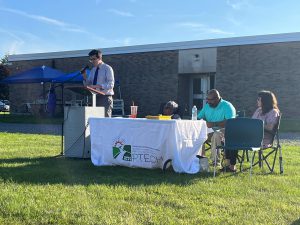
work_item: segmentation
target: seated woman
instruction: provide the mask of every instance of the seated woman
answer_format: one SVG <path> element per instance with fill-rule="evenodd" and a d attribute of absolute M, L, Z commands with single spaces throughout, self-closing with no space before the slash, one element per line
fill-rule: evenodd
<path fill-rule="evenodd" d="M 163 109 L 163 115 L 167 115 L 171 116 L 171 119 L 181 119 L 178 113 L 178 105 L 177 103 L 173 101 L 168 101 L 170 102 L 167 102 Z"/>
<path fill-rule="evenodd" d="M 273 132 L 274 128 L 278 122 L 279 117 L 280 113 L 279 109 L 277 105 L 277 100 L 275 96 L 271 91 L 266 91 L 264 90 L 258 93 L 257 104 L 258 107 L 254 113 L 252 117 L 252 118 L 257 119 L 263 120 L 264 122 L 264 131 L 263 148 L 269 147 L 272 145 L 273 137 L 272 130 Z M 238 151 L 225 151 L 226 159 L 229 160 L 229 166 L 225 168 L 221 169 L 224 171 L 226 168 L 226 171 L 233 172 L 237 171 L 236 170 L 236 165 L 235 167 Z"/>

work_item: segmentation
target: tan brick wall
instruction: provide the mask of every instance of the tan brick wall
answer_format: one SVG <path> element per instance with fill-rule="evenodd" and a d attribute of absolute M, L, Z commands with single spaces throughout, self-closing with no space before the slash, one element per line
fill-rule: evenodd
<path fill-rule="evenodd" d="M 300 118 L 299 107 L 300 109 L 300 96 L 299 92 L 300 82 L 300 42 L 291 42 L 289 43 L 281 43 L 237 46 L 221 47 L 217 48 L 217 59 L 216 88 L 220 90 L 222 96 L 233 103 L 238 110 L 245 109 L 248 116 L 251 116 L 256 107 L 256 100 L 257 92 L 263 89 L 272 90 L 278 98 L 279 106 L 285 118 Z M 122 97 L 125 101 L 125 110 L 128 115 L 132 101 L 139 106 L 139 113 L 142 117 L 147 114 L 157 114 L 160 104 L 169 100 L 177 100 L 182 107 L 188 103 L 189 83 L 188 77 L 178 76 L 178 51 L 164 51 L 162 52 L 152 52 L 111 55 L 104 56 L 104 61 L 112 66 L 115 72 L 115 78 L 120 80 L 121 85 Z M 78 57 L 76 58 L 64 58 L 52 60 L 39 60 L 14 62 L 10 68 L 12 73 L 20 72 L 36 66 L 51 66 L 64 72 L 72 72 L 78 70 L 88 64 L 88 57 Z M 15 111 L 25 102 L 32 101 L 37 98 L 42 94 L 42 85 L 38 84 L 30 84 L 26 85 L 10 85 L 10 99 L 12 103 L 12 110 Z M 57 95 L 60 95 L 60 89 L 57 89 Z"/>
<path fill-rule="evenodd" d="M 218 48 L 217 57 L 216 89 L 219 89 L 223 97 L 233 103 L 237 109 L 245 109 L 247 114 L 251 117 L 256 107 L 257 92 L 263 89 L 270 90 L 274 92 L 278 99 L 280 110 L 282 111 L 285 118 L 300 118 L 299 108 L 300 104 L 300 96 L 299 92 L 300 84 L 300 42 L 292 42 L 290 43 L 283 43 L 269 44 L 223 47 Z"/>
<path fill-rule="evenodd" d="M 139 107 L 139 115 L 143 116 L 147 114 L 157 114 L 161 103 L 172 99 L 177 101 L 178 81 L 178 51 L 166 51 L 164 52 L 154 52 L 104 56 L 103 60 L 114 68 L 115 75 L 115 79 L 120 80 L 122 97 L 125 102 L 125 112 L 129 115 L 130 107 L 133 100 Z M 12 74 L 26 70 L 36 66 L 44 65 L 53 67 L 64 72 L 72 72 L 78 70 L 88 64 L 88 57 L 82 57 L 78 58 L 68 58 L 49 60 L 39 60 L 14 62 L 10 69 Z M 10 85 L 10 99 L 12 102 L 12 112 L 20 111 L 22 104 L 32 101 L 41 96 L 42 92 L 42 85 L 38 84 L 28 84 L 24 85 Z M 60 99 L 60 89 L 58 89 L 56 94 Z M 49 84 L 46 88 L 48 91 Z M 117 94 L 114 98 L 118 98 Z"/>
<path fill-rule="evenodd" d="M 158 52 L 136 53 L 120 55 L 114 55 L 108 56 L 104 59 L 108 64 L 112 65 L 115 71 L 115 77 L 120 80 L 122 96 L 125 102 L 125 111 L 129 113 L 131 102 L 134 101 L 139 107 L 138 112 L 139 110 L 140 115 L 145 115 L 149 114 L 153 115 L 157 114 L 161 103 L 171 100 L 177 100 L 178 84 L 178 51 L 166 51 L 164 52 Z"/>

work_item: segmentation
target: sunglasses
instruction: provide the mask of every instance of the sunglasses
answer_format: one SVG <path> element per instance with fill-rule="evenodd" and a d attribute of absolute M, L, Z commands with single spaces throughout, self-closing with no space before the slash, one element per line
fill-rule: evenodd
<path fill-rule="evenodd" d="M 206 98 L 207 101 L 212 101 L 218 99 L 216 98 Z"/>

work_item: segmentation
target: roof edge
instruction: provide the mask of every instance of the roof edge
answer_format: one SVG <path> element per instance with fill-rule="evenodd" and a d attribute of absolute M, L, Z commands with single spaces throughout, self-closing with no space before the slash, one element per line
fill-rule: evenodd
<path fill-rule="evenodd" d="M 228 46 L 242 45 L 263 44 L 270 43 L 287 42 L 300 41 L 300 32 L 293 33 L 271 34 L 264 35 L 250 36 L 237 37 L 214 39 L 200 40 L 192 41 L 176 42 L 166 43 L 152 44 L 129 46 L 106 48 L 102 48 L 103 55 L 124 54 L 128 53 L 149 52 L 157 51 L 178 50 L 201 48 L 221 47 Z M 40 53 L 24 54 L 17 54 L 8 56 L 8 60 L 9 62 L 29 60 L 48 59 L 63 58 L 67 58 L 80 57 L 87 56 L 91 49 L 84 50 L 65 51 L 55 52 Z"/>

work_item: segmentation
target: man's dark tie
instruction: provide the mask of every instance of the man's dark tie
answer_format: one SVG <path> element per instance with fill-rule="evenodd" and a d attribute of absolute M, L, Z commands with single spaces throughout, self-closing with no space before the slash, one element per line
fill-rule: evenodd
<path fill-rule="evenodd" d="M 97 67 L 97 68 L 94 75 L 93 85 L 96 85 L 97 84 L 97 80 L 99 67 Z"/>

